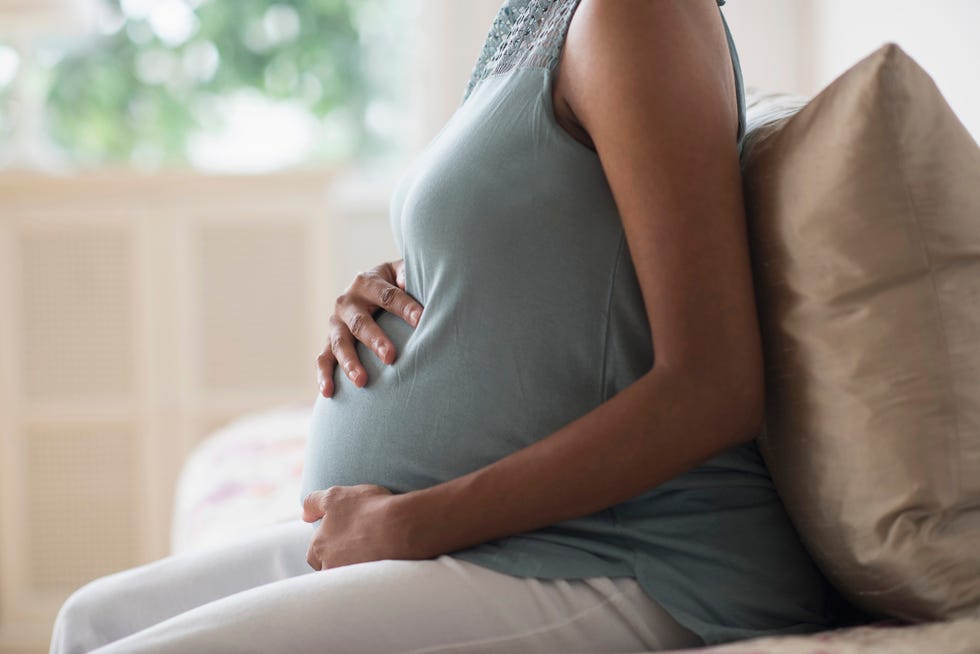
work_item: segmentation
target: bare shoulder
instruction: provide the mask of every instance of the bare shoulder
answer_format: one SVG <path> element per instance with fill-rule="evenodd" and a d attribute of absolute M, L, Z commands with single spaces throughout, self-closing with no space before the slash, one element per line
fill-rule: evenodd
<path fill-rule="evenodd" d="M 573 116 L 593 145 L 615 201 L 642 294 L 657 354 L 656 367 L 698 379 L 698 387 L 716 395 L 731 415 L 746 415 L 746 424 L 759 424 L 763 396 L 761 344 L 756 318 L 737 145 L 738 114 L 733 67 L 717 0 L 581 0 L 569 26 L 556 80 L 556 118 Z"/>
<path fill-rule="evenodd" d="M 610 104 L 624 95 L 610 95 L 606 90 L 630 90 L 635 102 L 644 102 L 644 93 L 670 92 L 674 107 L 686 101 L 681 94 L 690 95 L 692 101 L 712 106 L 721 125 L 737 130 L 737 110 L 732 64 L 717 3 L 712 0 L 582 0 L 571 21 L 552 90 L 556 119 L 570 134 L 594 150 L 596 145 L 588 130 L 589 115 L 618 109 Z M 649 111 L 657 108 L 645 103 L 644 108 Z"/>

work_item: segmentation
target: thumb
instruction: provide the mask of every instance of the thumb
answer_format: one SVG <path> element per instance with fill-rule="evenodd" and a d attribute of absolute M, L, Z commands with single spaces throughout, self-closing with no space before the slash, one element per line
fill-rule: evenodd
<path fill-rule="evenodd" d="M 325 513 L 325 507 L 323 506 L 322 495 L 319 491 L 313 491 L 304 498 L 303 505 L 303 514 L 302 519 L 307 522 L 313 522 L 321 518 Z"/>

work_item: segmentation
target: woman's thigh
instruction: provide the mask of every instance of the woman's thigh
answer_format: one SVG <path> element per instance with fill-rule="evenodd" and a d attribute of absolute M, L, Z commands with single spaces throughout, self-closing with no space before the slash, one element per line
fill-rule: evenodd
<path fill-rule="evenodd" d="M 306 562 L 306 552 L 313 533 L 312 525 L 297 520 L 272 526 L 244 536 L 236 541 L 194 552 L 167 557 L 151 563 L 96 579 L 74 592 L 62 606 L 54 625 L 51 643 L 51 654 L 86 652 L 213 601 L 261 585 L 313 572 Z"/>
<path fill-rule="evenodd" d="M 385 560 L 357 564 L 293 577 L 239 592 L 197 607 L 98 650 L 98 654 L 125 652 L 198 652 L 437 653 L 453 652 L 630 651 L 673 648 L 701 643 L 698 638 L 680 626 L 629 577 L 554 580 L 514 577 L 445 555 L 428 561 Z"/>

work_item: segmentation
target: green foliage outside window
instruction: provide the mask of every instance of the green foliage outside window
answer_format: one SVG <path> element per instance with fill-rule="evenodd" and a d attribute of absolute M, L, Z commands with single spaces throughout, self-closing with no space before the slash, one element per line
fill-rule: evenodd
<path fill-rule="evenodd" d="M 399 77 L 372 63 L 379 59 L 365 35 L 364 25 L 392 24 L 399 19 L 390 9 L 391 0 L 165 0 L 171 15 L 152 14 L 153 3 L 124 0 L 106 0 L 111 10 L 98 35 L 86 47 L 68 52 L 51 68 L 47 120 L 49 133 L 77 165 L 123 164 L 148 159 L 155 165 L 186 165 L 190 140 L 199 133 L 220 130 L 225 117 L 219 107 L 235 94 L 244 92 L 274 102 L 289 102 L 333 130 L 324 130 L 311 158 L 322 162 L 369 156 L 391 147 L 384 134 L 373 133 L 364 117 L 371 102 L 396 92 L 391 80 Z"/>

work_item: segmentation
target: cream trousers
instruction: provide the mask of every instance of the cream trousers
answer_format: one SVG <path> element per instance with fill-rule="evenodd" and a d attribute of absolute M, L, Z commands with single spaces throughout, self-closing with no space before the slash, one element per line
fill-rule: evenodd
<path fill-rule="evenodd" d="M 630 577 L 547 580 L 506 575 L 447 555 L 423 561 L 383 560 L 314 572 L 306 562 L 306 551 L 313 533 L 312 526 L 299 520 L 270 527 L 233 543 L 166 558 L 94 580 L 76 591 L 61 608 L 52 633 L 51 652 L 55 654 L 96 651 L 100 654 L 123 652 L 212 653 L 339 653 L 558 652 L 629 652 L 669 649 L 701 644 L 700 639 L 679 624 Z"/>

